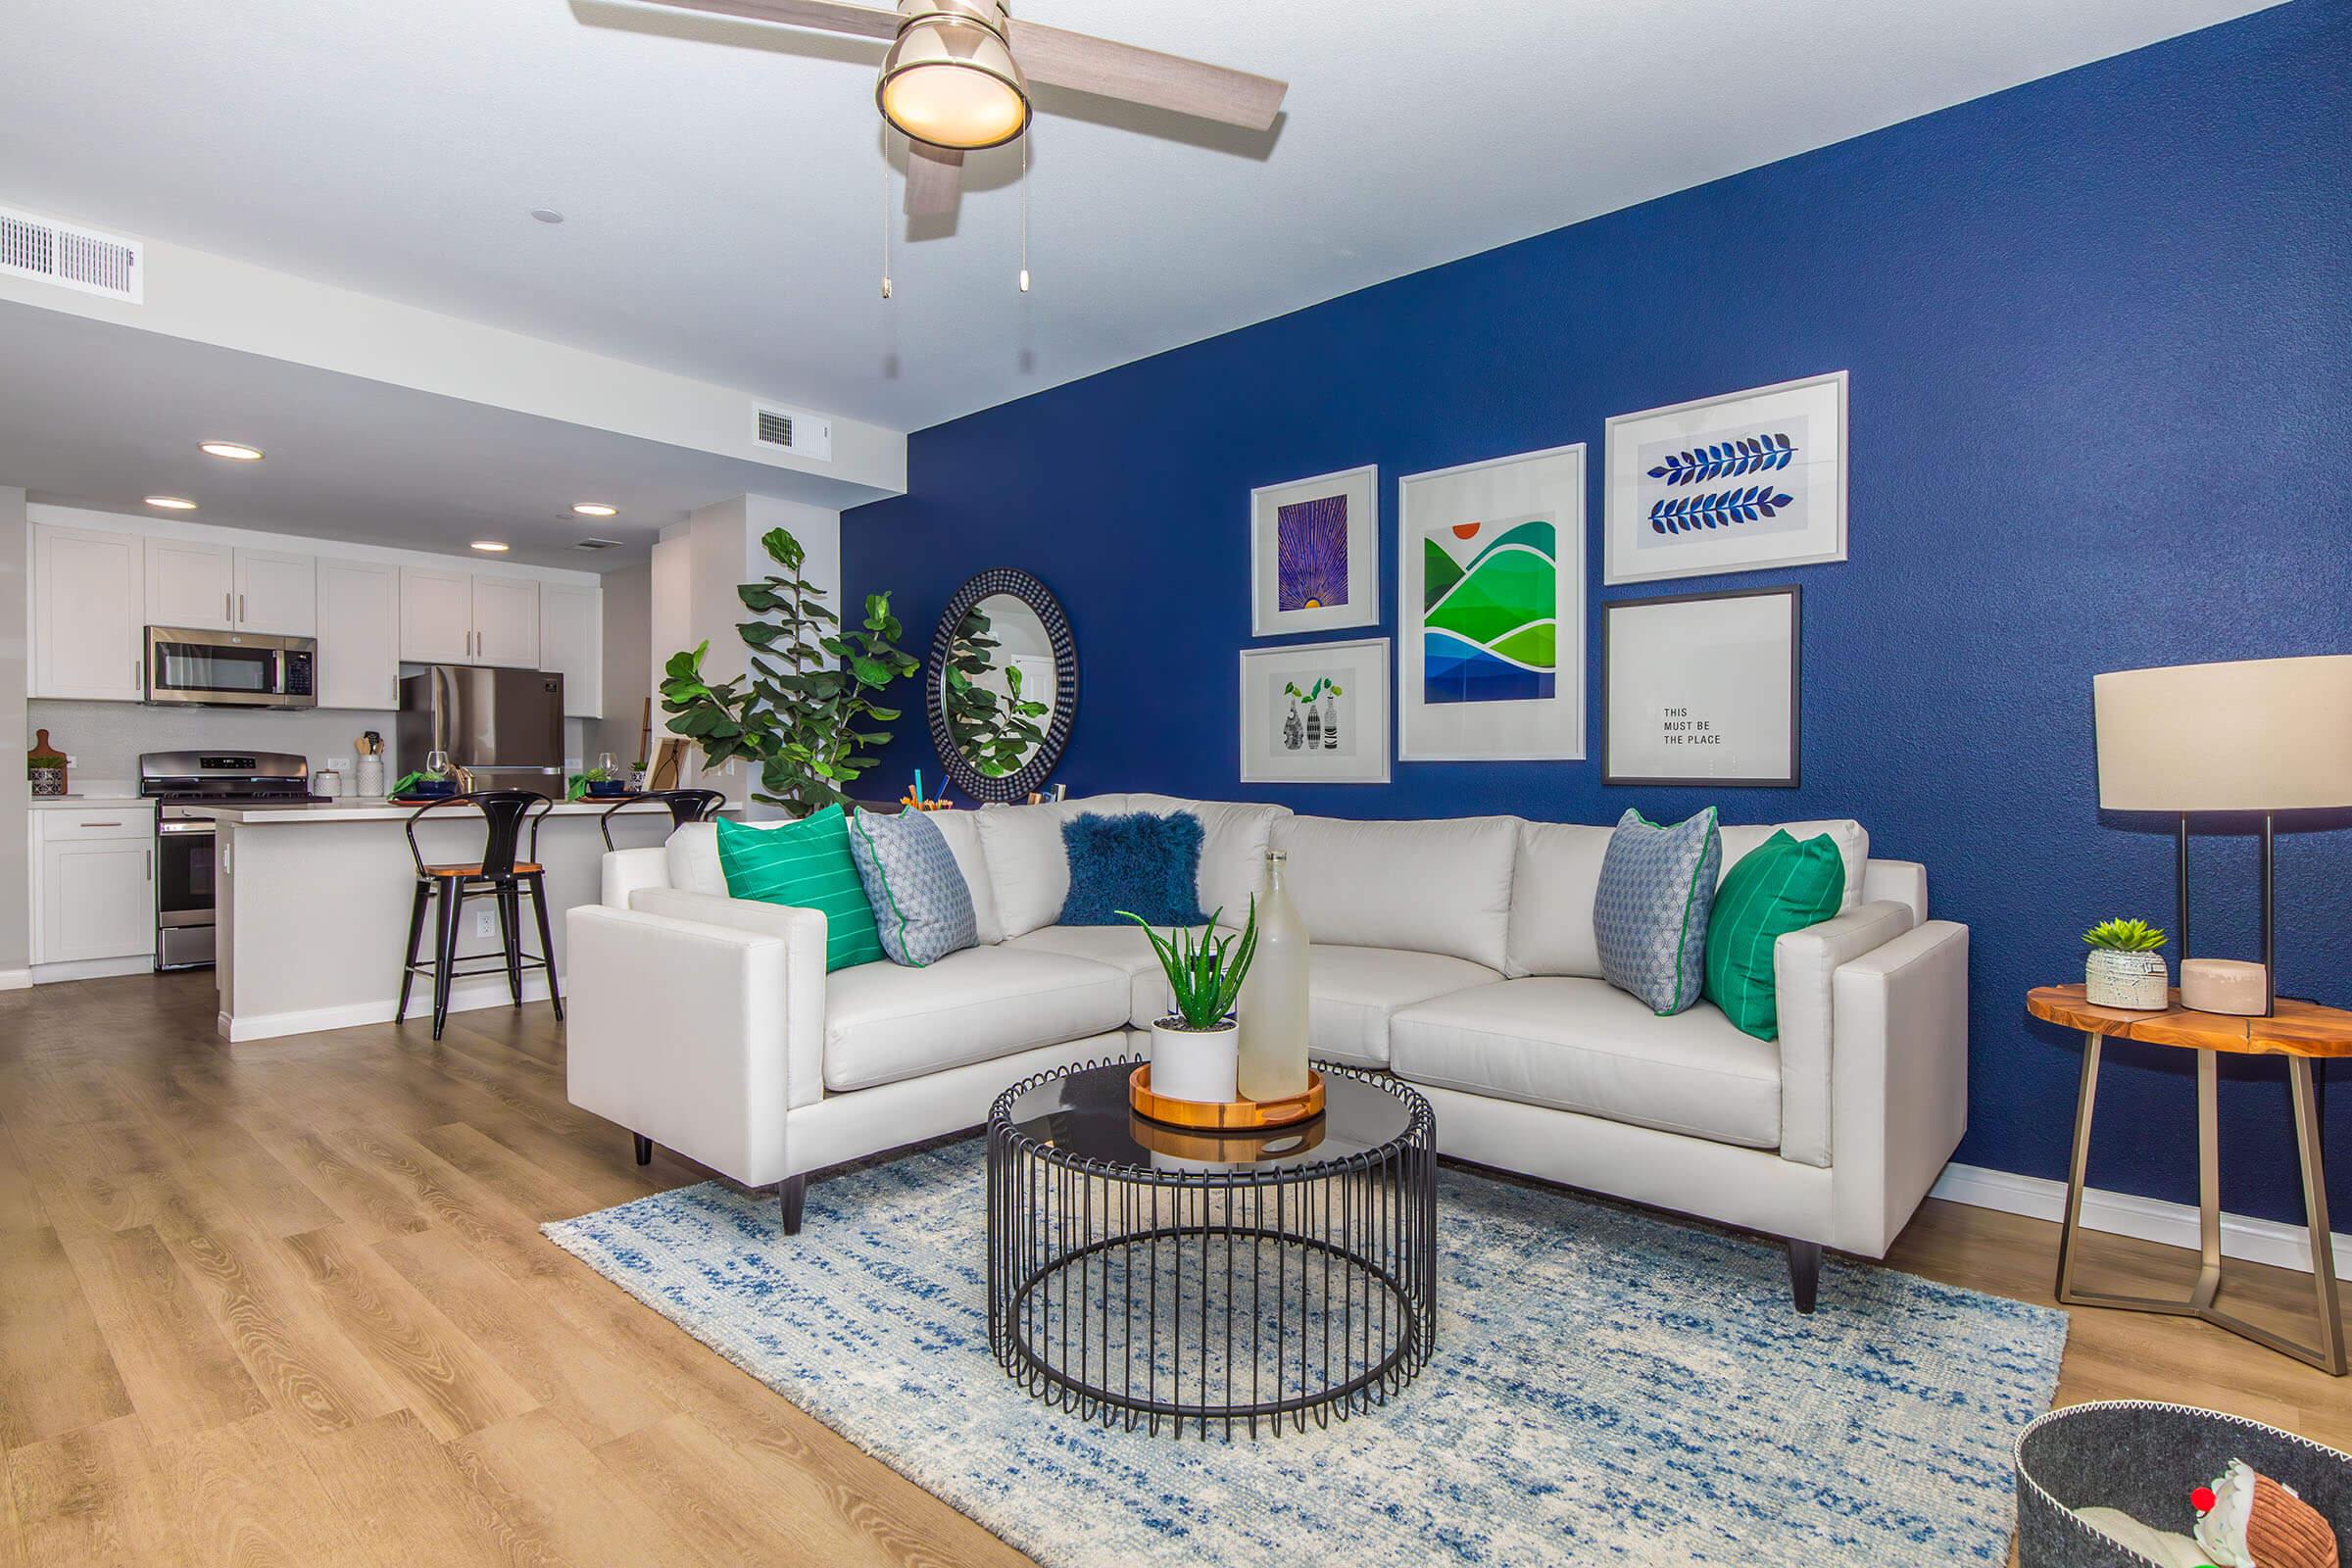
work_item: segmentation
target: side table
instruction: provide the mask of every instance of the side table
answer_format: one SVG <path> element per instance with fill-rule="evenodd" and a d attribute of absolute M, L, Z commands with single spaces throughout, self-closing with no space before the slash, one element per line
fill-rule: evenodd
<path fill-rule="evenodd" d="M 2339 1377 L 2347 1374 L 2347 1354 L 2331 1243 L 2313 1067 L 2314 1059 L 2352 1057 L 2352 1012 L 2282 999 L 2274 1017 L 2242 1017 L 2184 1009 L 2176 991 L 2166 1011 L 2132 1011 L 2088 1004 L 2083 985 L 2034 988 L 2026 1001 L 2030 1015 L 2082 1032 L 2084 1053 L 2057 1270 L 2056 1296 L 2059 1302 L 2196 1317 Z M 2197 1054 L 2200 1270 L 2191 1295 L 2186 1300 L 2154 1299 L 2078 1291 L 2072 1286 L 2102 1043 L 2110 1038 L 2194 1050 Z M 2222 1282 L 2218 1131 L 2218 1056 L 2219 1053 L 2284 1055 L 2287 1059 L 2300 1168 L 2309 1227 L 2320 1337 L 2317 1348 L 2296 1344 L 2217 1308 Z"/>

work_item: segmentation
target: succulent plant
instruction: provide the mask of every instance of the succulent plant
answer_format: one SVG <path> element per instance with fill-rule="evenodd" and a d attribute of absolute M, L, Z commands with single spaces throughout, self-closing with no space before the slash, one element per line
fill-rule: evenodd
<path fill-rule="evenodd" d="M 1198 937 L 1181 926 L 1172 927 L 1164 939 L 1141 916 L 1126 910 L 1114 911 L 1144 928 L 1160 961 L 1174 999 L 1175 1010 L 1187 1029 L 1202 1031 L 1216 1029 L 1233 1009 L 1254 954 L 1257 932 L 1253 895 L 1246 927 L 1239 935 L 1213 935 L 1222 907 L 1211 914 L 1203 935 Z"/>
<path fill-rule="evenodd" d="M 2083 941 L 2093 949 L 2131 953 L 2149 952 L 2163 948 L 2168 940 L 2167 932 L 2138 919 L 2110 918 L 2095 925 L 2083 934 Z"/>

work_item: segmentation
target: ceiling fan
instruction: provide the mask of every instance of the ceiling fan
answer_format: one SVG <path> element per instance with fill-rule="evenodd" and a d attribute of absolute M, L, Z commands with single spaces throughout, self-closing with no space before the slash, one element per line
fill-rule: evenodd
<path fill-rule="evenodd" d="M 1011 18 L 1001 0 L 904 0 L 892 11 L 836 0 L 653 0 L 668 7 L 891 41 L 877 80 L 876 103 L 886 121 L 910 139 L 906 210 L 916 217 L 949 211 L 956 204 L 964 152 L 1007 144 L 1022 135 L 1031 122 L 1030 82 L 1048 84 L 1254 130 L 1270 128 L 1288 88 L 1286 82 Z"/>

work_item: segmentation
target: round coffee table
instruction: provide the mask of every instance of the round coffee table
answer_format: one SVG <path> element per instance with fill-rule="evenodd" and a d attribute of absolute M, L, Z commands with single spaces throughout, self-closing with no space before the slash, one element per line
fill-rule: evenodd
<path fill-rule="evenodd" d="M 1434 1115 L 1424 1098 L 1398 1082 L 1325 1064 L 1326 1110 L 1311 1121 L 1271 1133 L 1216 1134 L 1167 1127 L 1133 1113 L 1126 1089 L 1132 1061 L 1058 1071 L 1010 1089 L 994 1103 L 988 1127 L 987 1256 L 991 1344 L 1004 1371 L 1041 1399 L 1106 1424 L 1199 1432 L 1318 1427 L 1386 1401 L 1426 1364 L 1435 1341 L 1436 1233 Z"/>

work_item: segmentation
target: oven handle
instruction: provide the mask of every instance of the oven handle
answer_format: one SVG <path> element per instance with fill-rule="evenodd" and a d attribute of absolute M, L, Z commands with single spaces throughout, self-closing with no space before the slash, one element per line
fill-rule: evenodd
<path fill-rule="evenodd" d="M 209 820 L 191 820 L 161 823 L 158 829 L 159 835 L 182 835 L 199 834 L 212 837 L 217 831 L 217 824 Z"/>

